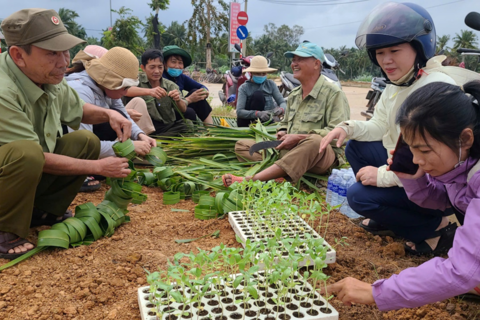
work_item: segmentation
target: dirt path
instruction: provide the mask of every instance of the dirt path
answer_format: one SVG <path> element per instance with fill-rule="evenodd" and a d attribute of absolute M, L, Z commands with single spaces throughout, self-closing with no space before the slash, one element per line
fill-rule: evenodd
<path fill-rule="evenodd" d="M 140 320 L 137 298 L 137 289 L 146 284 L 144 269 L 152 271 L 166 268 L 168 259 L 178 252 L 189 252 L 198 248 L 209 249 L 222 243 L 239 248 L 227 219 L 203 221 L 194 219 L 194 204 L 191 199 L 172 206 L 162 205 L 162 191 L 158 188 L 143 188 L 149 197 L 147 203 L 129 207 L 132 222 L 120 226 L 112 237 L 100 239 L 91 245 L 66 250 L 56 249 L 45 251 L 16 266 L 0 273 L 0 319 L 7 320 L 27 319 L 58 320 L 68 319 L 85 320 L 107 319 Z M 337 263 L 329 266 L 325 272 L 331 276 L 330 282 L 349 276 L 372 282 L 421 263 L 427 259 L 405 257 L 401 241 L 396 242 L 389 238 L 374 237 L 364 232 L 353 222 L 338 213 L 332 213 L 326 240 L 334 246 L 339 238 L 346 237 L 347 245 L 336 245 Z M 340 319 L 393 319 L 397 320 L 418 319 L 475 319 L 480 310 L 477 305 L 453 299 L 420 308 L 395 312 L 382 313 L 371 306 L 346 307 L 334 299 L 331 304 L 340 312 Z M 78 195 L 71 207 L 91 200 L 96 205 L 103 199 L 106 188 L 105 184 L 95 193 Z M 190 244 L 176 244 L 174 239 L 194 238 L 215 231 L 221 230 L 220 239 L 203 239 Z M 35 241 L 38 232 L 44 228 L 31 229 L 30 240 Z M 191 212 L 172 212 L 171 208 L 187 209 Z M 0 264 L 8 262 L 0 259 Z"/>

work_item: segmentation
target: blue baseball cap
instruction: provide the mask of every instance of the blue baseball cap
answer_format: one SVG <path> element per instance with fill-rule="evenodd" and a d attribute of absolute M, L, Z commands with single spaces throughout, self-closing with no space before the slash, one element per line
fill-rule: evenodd
<path fill-rule="evenodd" d="M 321 61 L 322 63 L 325 62 L 325 57 L 322 48 L 315 44 L 310 42 L 304 42 L 299 45 L 295 51 L 289 51 L 284 54 L 285 57 L 289 58 L 293 58 L 294 54 L 295 55 L 302 57 L 313 57 Z"/>

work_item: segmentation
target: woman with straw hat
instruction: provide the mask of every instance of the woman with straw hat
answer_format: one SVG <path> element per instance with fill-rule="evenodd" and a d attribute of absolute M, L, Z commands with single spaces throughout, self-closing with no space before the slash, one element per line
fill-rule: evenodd
<path fill-rule="evenodd" d="M 81 63 L 84 68 L 73 68 L 67 72 L 66 80 L 71 87 L 76 90 L 80 97 L 86 102 L 105 108 L 116 110 L 132 122 L 132 139 L 135 146 L 135 153 L 142 155 L 149 153 L 152 146 L 156 146 L 156 141 L 145 134 L 133 120 L 129 116 L 121 99 L 124 95 L 127 89 L 132 86 L 137 86 L 138 82 L 138 72 L 139 64 L 138 60 L 129 50 L 119 47 L 114 47 L 104 54 L 99 58 L 95 55 L 89 54 L 82 50 L 73 58 L 73 65 Z M 82 124 L 79 129 L 85 129 L 93 132 L 101 139 L 101 147 L 100 158 L 111 156 L 116 156 L 111 146 L 115 143 L 116 137 L 113 130 L 108 123 L 93 125 Z"/>
<path fill-rule="evenodd" d="M 237 108 L 237 122 L 239 127 L 246 127 L 258 119 L 264 122 L 268 121 L 273 116 L 279 116 L 283 115 L 286 108 L 286 103 L 277 86 L 273 81 L 267 79 L 267 73 L 271 73 L 278 70 L 269 67 L 267 59 L 262 56 L 256 56 L 252 58 L 250 66 L 242 72 L 247 72 L 251 75 L 250 80 L 241 85 L 238 91 Z"/>

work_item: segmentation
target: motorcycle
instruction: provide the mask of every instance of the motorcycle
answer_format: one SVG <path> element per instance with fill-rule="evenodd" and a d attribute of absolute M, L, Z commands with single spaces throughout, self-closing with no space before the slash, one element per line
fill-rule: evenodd
<path fill-rule="evenodd" d="M 244 82 L 250 80 L 250 73 L 243 73 L 243 70 L 249 67 L 251 60 L 253 56 L 242 57 L 242 58 L 233 60 L 231 69 L 226 71 L 225 76 L 224 74 L 225 82 L 223 86 L 222 85 L 222 90 L 218 92 L 219 98 L 223 104 L 229 104 L 235 108 L 237 103 L 238 89 Z M 269 59 L 273 54 L 273 52 L 269 52 L 266 56 L 268 61 L 268 65 L 270 65 L 270 61 Z M 235 49 L 241 53 L 241 47 L 237 44 L 235 44 Z"/>
<path fill-rule="evenodd" d="M 375 106 L 379 100 L 382 94 L 386 87 L 386 79 L 382 77 L 373 77 L 371 83 L 371 90 L 367 94 L 366 98 L 368 101 L 367 105 L 367 109 L 368 110 L 360 112 L 362 116 L 366 117 L 366 120 L 370 120 L 373 116 L 374 110 L 375 110 Z"/>
<path fill-rule="evenodd" d="M 323 62 L 321 74 L 324 75 L 327 81 L 336 85 L 341 89 L 341 84 L 336 74 L 336 70 L 344 73 L 340 68 L 338 61 L 330 54 L 326 52 L 325 57 L 325 62 Z M 300 86 L 300 82 L 294 78 L 293 74 L 288 72 L 282 71 L 280 75 L 281 81 L 282 83 L 279 87 L 280 92 L 284 98 L 287 98 L 291 91 L 297 87 Z"/>

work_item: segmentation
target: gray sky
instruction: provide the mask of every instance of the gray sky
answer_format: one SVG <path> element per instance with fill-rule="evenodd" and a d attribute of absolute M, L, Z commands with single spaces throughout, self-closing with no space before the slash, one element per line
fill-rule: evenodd
<path fill-rule="evenodd" d="M 360 22 L 374 6 L 382 2 L 382 0 L 367 0 L 355 3 L 318 6 L 285 5 L 275 4 L 258 0 L 248 0 L 248 8 L 249 20 L 247 27 L 254 37 L 262 34 L 264 25 L 271 22 L 278 26 L 285 24 L 292 26 L 296 24 L 305 27 L 305 33 L 302 39 L 317 43 L 325 48 L 337 48 L 343 45 L 350 47 L 354 46 L 355 35 Z M 101 37 L 101 31 L 110 25 L 110 0 L 24 0 L 18 1 L 0 0 L 2 11 L 0 18 L 4 18 L 15 11 L 25 8 L 34 7 L 51 8 L 57 10 L 62 7 L 74 10 L 80 15 L 78 22 L 86 28 L 89 36 Z M 409 2 L 417 3 L 427 9 L 433 18 L 438 35 L 448 34 L 453 36 L 462 29 L 469 29 L 464 23 L 465 16 L 472 11 L 480 12 L 480 0 L 409 0 Z M 171 5 L 168 10 L 159 12 L 159 20 L 167 26 L 173 21 L 183 22 L 189 19 L 192 13 L 191 0 L 170 0 Z M 111 0 L 113 10 L 125 6 L 131 8 L 134 14 L 143 20 L 149 15 L 150 9 L 147 4 L 150 0 Z M 349 0 L 336 0 L 341 3 Z M 236 0 L 242 3 L 242 10 L 244 0 Z M 113 14 L 114 21 L 117 14 Z M 475 31 L 479 38 L 480 33 Z"/>

